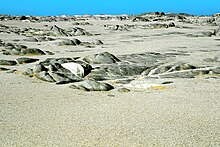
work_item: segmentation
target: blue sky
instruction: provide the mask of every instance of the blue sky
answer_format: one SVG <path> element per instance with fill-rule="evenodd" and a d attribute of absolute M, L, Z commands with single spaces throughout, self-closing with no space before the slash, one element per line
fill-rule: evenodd
<path fill-rule="evenodd" d="M 56 15 L 66 15 L 89 14 L 138 14 L 146 12 L 154 12 L 158 11 L 162 12 L 172 12 L 176 13 L 180 12 L 193 14 L 198 15 L 209 15 L 214 14 L 220 11 L 220 0 L 78 0 L 80 1 L 72 0 L 0 0 L 0 14 L 21 15 L 35 15 L 40 16 L 45 15 L 43 16 Z"/>

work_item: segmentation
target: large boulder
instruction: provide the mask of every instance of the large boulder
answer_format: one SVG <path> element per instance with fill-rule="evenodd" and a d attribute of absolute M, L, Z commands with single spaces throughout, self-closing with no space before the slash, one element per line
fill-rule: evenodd
<path fill-rule="evenodd" d="M 120 60 L 112 54 L 111 54 L 107 52 L 104 52 L 102 53 L 89 55 L 83 58 L 83 60 L 89 63 L 94 64 L 109 64 L 117 62 L 121 61 Z"/>
<path fill-rule="evenodd" d="M 91 71 L 92 67 L 88 64 L 82 61 L 74 61 L 74 59 L 70 58 L 49 58 L 44 61 L 37 64 L 31 69 L 32 68 L 26 69 L 23 73 L 24 75 L 31 76 L 35 75 L 37 78 L 45 81 L 52 82 L 56 82 L 56 84 L 64 84 L 72 82 L 77 82 L 82 81 L 82 77 L 83 77 Z"/>
<path fill-rule="evenodd" d="M 91 71 L 93 69 L 91 65 L 85 62 L 80 60 L 76 60 L 75 63 L 77 63 L 81 65 L 84 69 L 84 76 L 88 75 Z"/>
<path fill-rule="evenodd" d="M 73 74 L 80 77 L 84 77 L 85 73 L 83 66 L 80 65 L 80 64 L 72 62 L 68 62 L 70 63 L 65 63 L 60 65 L 65 68 L 66 69 L 67 69 Z"/>
<path fill-rule="evenodd" d="M 70 58 L 49 58 L 42 62 L 41 63 L 42 65 L 47 66 L 50 71 L 54 71 L 67 72 L 71 72 L 76 75 L 81 76 L 81 77 L 86 75 L 90 73 L 92 69 L 92 66 L 87 63 L 83 61 L 77 60 Z"/>

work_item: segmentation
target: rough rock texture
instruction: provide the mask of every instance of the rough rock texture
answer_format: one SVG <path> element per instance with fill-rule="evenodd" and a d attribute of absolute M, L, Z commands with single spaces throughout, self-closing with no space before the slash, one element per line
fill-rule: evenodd
<path fill-rule="evenodd" d="M 17 65 L 17 62 L 13 60 L 6 60 L 0 59 L 0 65 L 12 66 Z"/>
<path fill-rule="evenodd" d="M 48 70 L 44 65 L 40 64 L 36 64 L 33 68 L 33 73 L 38 73 L 42 71 L 48 71 Z"/>
<path fill-rule="evenodd" d="M 78 82 L 83 80 L 79 77 L 71 73 L 59 72 L 55 72 L 51 71 L 49 72 L 48 72 L 51 77 L 53 78 L 57 85 L 58 84 L 64 84 L 74 82 Z"/>
<path fill-rule="evenodd" d="M 36 77 L 41 80 L 49 82 L 55 82 L 55 81 L 46 71 L 42 71 L 40 72 L 35 74 L 35 78 Z"/>
<path fill-rule="evenodd" d="M 56 82 L 56 84 L 64 84 L 74 82 L 78 82 L 83 80 L 82 78 L 88 74 L 92 69 L 91 65 L 79 60 L 80 61 L 75 61 L 74 59 L 70 58 L 49 58 L 44 61 L 43 61 L 38 64 L 34 65 L 34 67 L 32 68 L 27 68 L 23 73 L 23 74 L 31 77 L 34 75 L 39 79 L 50 82 Z"/>
<path fill-rule="evenodd" d="M 83 58 L 83 60 L 91 64 L 109 64 L 121 61 L 118 59 L 118 58 L 111 54 L 107 52 L 104 52 L 102 53 L 89 55 Z"/>
<path fill-rule="evenodd" d="M 67 63 L 61 64 L 65 69 L 67 69 L 73 74 L 77 76 L 84 77 L 85 73 L 83 66 L 80 65 L 80 64 L 72 62 Z"/>
<path fill-rule="evenodd" d="M 220 27 L 218 27 L 214 32 L 214 33 L 216 36 L 220 36 Z"/>
<path fill-rule="evenodd" d="M 86 80 L 76 85 L 70 86 L 70 88 L 76 88 L 87 91 L 108 91 L 114 89 L 114 87 L 109 84 L 101 82 L 94 81 L 90 80 Z"/>

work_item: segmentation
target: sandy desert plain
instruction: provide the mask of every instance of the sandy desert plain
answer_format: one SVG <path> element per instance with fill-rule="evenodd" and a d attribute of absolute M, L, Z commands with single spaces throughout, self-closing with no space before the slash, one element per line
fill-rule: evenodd
<path fill-rule="evenodd" d="M 137 15 L 94 15 L 45 17 L 0 15 L 0 147 L 23 146 L 149 146 L 220 146 L 220 14 L 209 16 L 194 16 L 186 14 L 165 14 L 160 12 Z"/>

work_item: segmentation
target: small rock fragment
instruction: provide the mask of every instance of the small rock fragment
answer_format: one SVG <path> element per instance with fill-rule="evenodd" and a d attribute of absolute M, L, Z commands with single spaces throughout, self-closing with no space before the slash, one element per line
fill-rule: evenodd
<path fill-rule="evenodd" d="M 17 58 L 16 61 L 20 64 L 32 63 L 38 61 L 39 61 L 39 59 L 31 58 Z"/>
<path fill-rule="evenodd" d="M 86 80 L 82 82 L 78 85 L 75 86 L 79 88 L 78 89 L 84 90 L 87 91 L 108 91 L 114 89 L 114 87 L 109 84 L 96 81 L 88 80 Z"/>
<path fill-rule="evenodd" d="M 118 91 L 121 92 L 130 92 L 130 89 L 124 88 L 119 88 Z"/>

